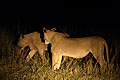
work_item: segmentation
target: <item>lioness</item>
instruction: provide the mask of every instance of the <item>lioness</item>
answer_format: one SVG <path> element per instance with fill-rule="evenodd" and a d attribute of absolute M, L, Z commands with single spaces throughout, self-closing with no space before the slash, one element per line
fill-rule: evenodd
<path fill-rule="evenodd" d="M 33 32 L 28 34 L 22 35 L 20 37 L 17 45 L 22 48 L 21 49 L 21 50 L 25 48 L 27 46 L 31 47 L 30 48 L 30 51 L 27 57 L 26 56 L 26 60 L 29 61 L 29 59 L 31 59 L 34 54 L 38 51 L 38 52 L 42 57 L 45 49 L 46 51 L 47 49 L 47 45 L 42 42 L 40 37 L 40 33 L 36 32 Z"/>
<path fill-rule="evenodd" d="M 48 30 L 45 28 L 43 28 L 45 43 L 46 44 L 51 43 L 51 47 L 52 59 L 52 67 L 54 70 L 59 69 L 61 63 L 62 57 L 63 56 L 67 56 L 75 58 L 82 58 L 86 56 L 90 51 L 99 63 L 102 68 L 105 68 L 107 66 L 108 56 L 108 46 L 106 42 L 103 38 L 95 36 L 91 37 L 77 38 L 69 38 L 66 34 L 58 32 L 53 31 L 55 30 L 54 28 L 50 30 Z M 105 62 L 104 55 L 104 45 L 106 49 L 107 58 L 107 62 L 106 60 Z"/>

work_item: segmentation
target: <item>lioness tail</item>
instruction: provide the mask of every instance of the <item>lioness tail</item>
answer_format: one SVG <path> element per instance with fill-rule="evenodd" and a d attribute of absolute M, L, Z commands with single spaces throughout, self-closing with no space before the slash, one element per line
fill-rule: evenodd
<path fill-rule="evenodd" d="M 106 41 L 104 41 L 104 43 L 106 50 L 107 61 L 109 64 L 109 58 L 108 49 L 108 45 Z"/>

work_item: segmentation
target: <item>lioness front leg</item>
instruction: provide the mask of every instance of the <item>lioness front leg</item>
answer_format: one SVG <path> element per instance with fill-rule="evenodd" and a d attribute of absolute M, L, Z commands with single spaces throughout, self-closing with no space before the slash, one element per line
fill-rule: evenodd
<path fill-rule="evenodd" d="M 61 63 L 62 57 L 62 55 L 52 55 L 52 66 L 53 70 L 59 69 Z"/>
<path fill-rule="evenodd" d="M 32 50 L 32 52 L 31 50 L 26 58 L 27 61 L 29 61 L 37 51 L 38 50 Z"/>
<path fill-rule="evenodd" d="M 61 68 L 60 67 L 61 62 L 62 58 L 62 55 L 59 55 L 58 58 L 57 65 L 57 69 Z"/>

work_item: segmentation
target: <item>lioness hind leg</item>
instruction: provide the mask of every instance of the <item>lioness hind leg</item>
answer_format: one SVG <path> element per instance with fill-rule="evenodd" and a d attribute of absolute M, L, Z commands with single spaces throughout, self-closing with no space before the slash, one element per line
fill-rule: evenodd
<path fill-rule="evenodd" d="M 52 67 L 54 70 L 59 69 L 61 63 L 62 57 L 61 55 L 52 55 Z"/>
<path fill-rule="evenodd" d="M 104 58 L 104 49 L 102 48 L 100 49 L 99 50 L 99 51 L 94 52 L 93 55 L 99 64 L 100 64 L 101 68 L 103 68 L 105 71 L 107 63 L 106 62 Z"/>

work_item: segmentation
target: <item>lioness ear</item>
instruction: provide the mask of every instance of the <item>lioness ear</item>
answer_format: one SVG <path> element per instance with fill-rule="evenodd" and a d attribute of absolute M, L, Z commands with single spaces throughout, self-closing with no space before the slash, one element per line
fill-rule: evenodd
<path fill-rule="evenodd" d="M 56 31 L 56 28 L 53 28 L 50 30 L 55 31 Z"/>
<path fill-rule="evenodd" d="M 46 34 L 47 30 L 44 26 L 43 31 L 44 32 L 45 32 Z"/>
<path fill-rule="evenodd" d="M 24 38 L 24 35 L 22 33 L 20 36 L 20 39 Z"/>

